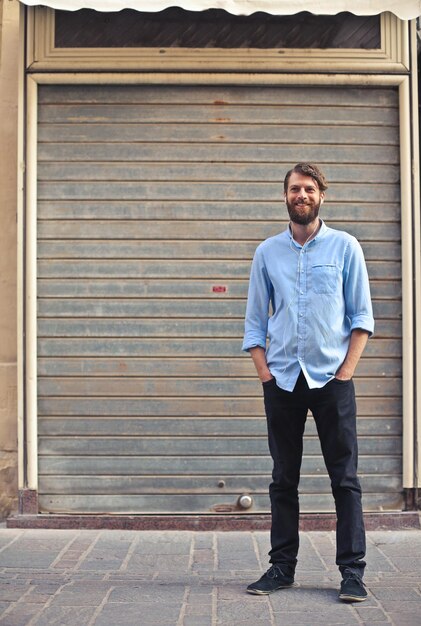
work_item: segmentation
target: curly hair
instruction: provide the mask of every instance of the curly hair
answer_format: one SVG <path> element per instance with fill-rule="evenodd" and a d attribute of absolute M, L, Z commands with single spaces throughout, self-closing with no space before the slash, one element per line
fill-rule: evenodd
<path fill-rule="evenodd" d="M 295 167 L 288 171 L 285 177 L 284 182 L 284 190 L 286 194 L 288 188 L 289 180 L 292 173 L 298 173 L 310 177 L 317 182 L 318 187 L 321 192 L 324 192 L 328 187 L 326 179 L 324 175 L 317 165 L 310 163 L 301 162 L 295 165 Z"/>

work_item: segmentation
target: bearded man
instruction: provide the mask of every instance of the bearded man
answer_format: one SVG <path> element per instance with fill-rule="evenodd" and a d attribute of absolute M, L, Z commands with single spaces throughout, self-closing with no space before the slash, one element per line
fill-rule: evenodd
<path fill-rule="evenodd" d="M 315 421 L 325 463 L 330 479 L 337 517 L 336 562 L 342 575 L 339 599 L 347 601 L 364 601 L 368 595 L 363 581 L 366 548 L 360 485 L 357 475 L 356 403 L 352 376 L 374 326 L 367 271 L 361 246 L 350 234 L 330 228 L 318 216 L 328 186 L 324 175 L 315 164 L 299 163 L 285 175 L 284 196 L 290 220 L 287 230 L 261 243 L 256 250 L 251 270 L 243 349 L 250 352 L 262 385 L 267 419 L 269 447 L 273 462 L 272 482 L 269 488 L 272 515 L 270 560 L 271 566 L 259 580 L 248 586 L 247 591 L 253 594 L 267 594 L 293 585 L 299 545 L 299 515 L 298 488 L 303 448 L 303 437 L 307 413 L 311 411 Z"/>

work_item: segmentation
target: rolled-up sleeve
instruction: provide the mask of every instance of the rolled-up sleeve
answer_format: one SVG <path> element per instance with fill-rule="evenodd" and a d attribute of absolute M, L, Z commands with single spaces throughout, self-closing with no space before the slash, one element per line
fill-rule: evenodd
<path fill-rule="evenodd" d="M 360 245 L 356 239 L 352 238 L 348 246 L 344 267 L 344 296 L 345 300 L 346 314 L 351 323 L 351 331 L 355 329 L 361 329 L 367 331 L 371 336 L 374 331 L 374 322 L 368 275 L 363 252 Z"/>
<path fill-rule="evenodd" d="M 261 247 L 260 245 L 255 253 L 251 269 L 246 312 L 245 321 L 245 331 L 242 350 L 247 351 L 251 348 L 259 346 L 265 349 L 267 336 L 269 307 L 272 291 L 272 286 L 268 276 Z"/>

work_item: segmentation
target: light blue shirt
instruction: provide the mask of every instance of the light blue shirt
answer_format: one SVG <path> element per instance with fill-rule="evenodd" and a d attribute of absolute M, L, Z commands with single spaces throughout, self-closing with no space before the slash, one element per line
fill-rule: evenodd
<path fill-rule="evenodd" d="M 251 269 L 243 348 L 246 352 L 253 347 L 260 346 L 265 349 L 268 366 L 278 386 L 287 391 L 292 391 L 302 369 L 310 388 L 320 388 L 332 379 L 345 358 L 348 349 L 351 331 L 358 328 L 373 333 L 374 323 L 367 270 L 361 246 L 355 238 L 348 233 L 330 228 L 321 220 L 321 226 L 316 236 L 302 247 L 293 238 L 289 229 L 262 242 L 256 250 Z"/>

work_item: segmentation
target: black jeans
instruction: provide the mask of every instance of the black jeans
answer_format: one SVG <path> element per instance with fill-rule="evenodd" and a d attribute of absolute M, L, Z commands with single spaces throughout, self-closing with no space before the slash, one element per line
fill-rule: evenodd
<path fill-rule="evenodd" d="M 353 382 L 334 379 L 321 388 L 309 389 L 302 371 L 292 393 L 279 388 L 274 379 L 263 383 L 265 407 L 267 418 L 269 446 L 274 465 L 270 492 L 272 519 L 270 562 L 282 564 L 289 573 L 294 573 L 299 545 L 299 512 L 298 489 L 303 448 L 303 436 L 308 408 L 312 412 L 316 425 L 335 503 L 337 520 L 336 535 L 336 563 L 342 573 L 346 567 L 363 577 L 365 565 L 365 532 L 362 512 L 361 489 L 357 474 L 358 452 L 357 448 L 355 392 Z"/>

